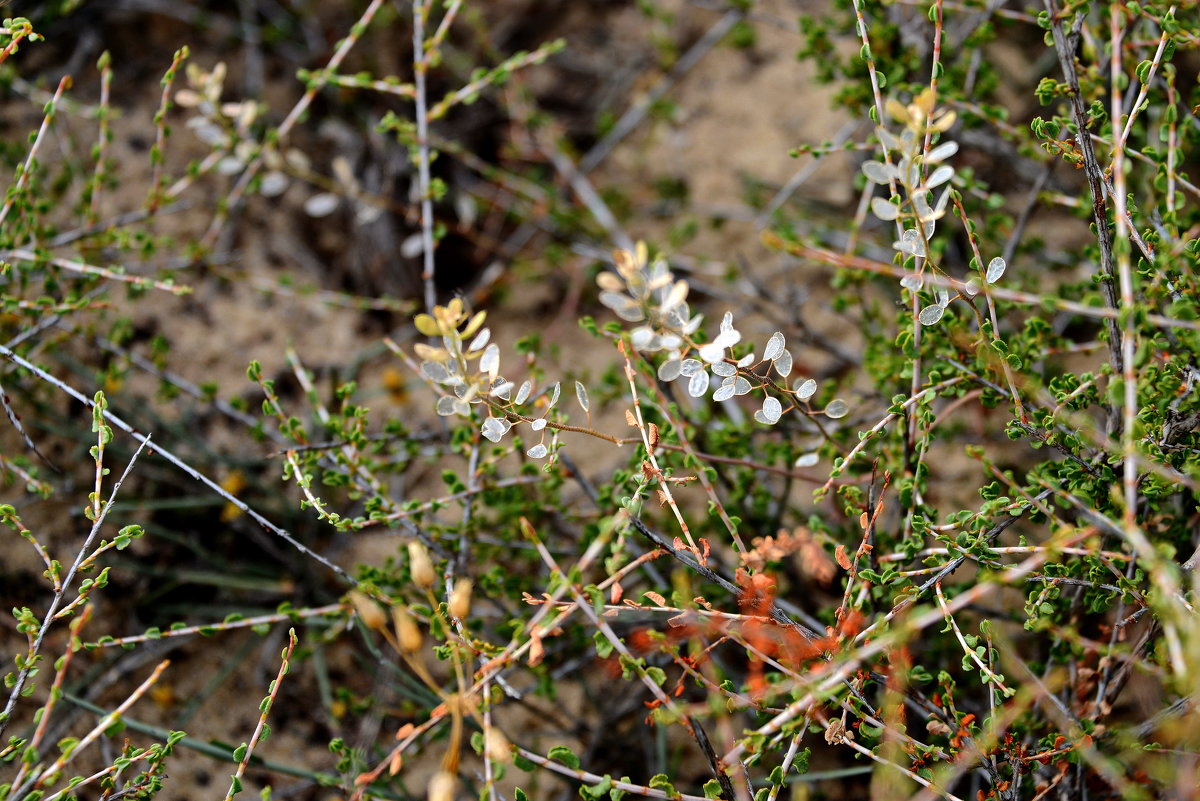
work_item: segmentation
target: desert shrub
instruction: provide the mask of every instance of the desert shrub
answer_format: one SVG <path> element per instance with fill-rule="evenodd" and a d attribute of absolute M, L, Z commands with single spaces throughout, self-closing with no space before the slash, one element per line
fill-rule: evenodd
<path fill-rule="evenodd" d="M 171 769 L 188 752 L 232 765 L 227 798 L 261 776 L 265 798 L 289 775 L 310 797 L 381 798 L 726 798 L 1196 798 L 1200 630 L 1194 609 L 1197 557 L 1197 190 L 1187 176 L 1197 138 L 1195 8 L 1131 3 L 896 5 L 861 1 L 803 16 L 801 52 L 859 127 L 845 139 L 797 147 L 797 158 L 846 161 L 858 200 L 848 213 L 820 214 L 778 192 L 747 191 L 767 266 L 710 270 L 687 255 L 687 224 L 638 242 L 629 198 L 596 190 L 587 174 L 643 119 L 669 115 L 659 88 L 593 137 L 559 145 L 524 74 L 571 44 L 494 52 L 482 16 L 458 3 L 367 4 L 321 63 L 305 68 L 290 112 L 227 94 L 225 67 L 196 67 L 181 48 L 165 70 L 138 210 L 111 208 L 123 167 L 111 153 L 110 57 L 98 62 L 99 102 L 70 107 L 65 79 L 50 96 L 31 142 L 4 152 L 14 171 L 0 218 L 4 267 L 4 403 L 13 429 L 0 464 L 10 484 L 0 515 L 45 579 L 26 587 L 27 569 L 4 569 L 19 641 L 5 696 L 2 799 L 171 795 Z M 308 220 L 336 212 L 365 232 L 396 204 L 407 210 L 408 236 L 387 240 L 416 265 L 397 286 L 407 298 L 272 283 L 270 297 L 299 295 L 402 318 L 374 354 L 308 365 L 304 349 L 289 349 L 284 371 L 249 363 L 252 393 L 234 396 L 166 369 L 167 340 L 137 357 L 138 311 L 210 284 L 247 285 L 229 250 L 238 214 L 271 220 L 287 185 L 302 185 Z M 546 264 L 581 264 L 589 283 L 575 298 L 588 355 L 562 355 L 563 329 L 504 316 L 502 290 L 455 296 L 438 277 L 468 223 L 448 224 L 447 204 L 474 199 L 445 163 L 464 165 L 511 205 L 491 230 L 550 230 Z M 171 649 L 200 672 L 259 681 L 261 702 L 235 725 L 196 719 L 170 699 Z M 359 175 L 343 154 L 324 158 L 304 116 L 355 108 L 346 93 L 377 113 L 369 150 L 396 170 Z M 483 97 L 543 160 L 524 174 L 482 160 L 453 135 Z M 685 64 L 721 39 L 754 49 L 762 19 L 752 4 L 735 2 L 687 54 L 668 47 L 674 11 L 646 2 L 646 27 L 664 62 Z M 412 42 L 401 78 L 351 56 L 371 34 Z M 202 145 L 177 179 L 168 149 L 179 118 Z M 37 38 L 28 19 L 5 24 L 3 69 Z M 380 559 L 343 562 L 345 543 L 375 535 L 389 543 Z M 272 448 L 271 470 L 212 444 L 229 434 L 241 450 Z M 92 125 L 93 151 L 58 126 L 63 112 Z M 659 183 L 664 209 L 688 204 L 686 184 Z M 198 227 L 172 218 L 191 197 L 205 210 Z M 289 748 L 320 741 L 328 750 L 299 764 Z M 90 408 L 86 455 L 74 403 Z M 552 280 L 515 274 L 509 292 Z M 45 157 L 52 136 L 68 158 Z"/>

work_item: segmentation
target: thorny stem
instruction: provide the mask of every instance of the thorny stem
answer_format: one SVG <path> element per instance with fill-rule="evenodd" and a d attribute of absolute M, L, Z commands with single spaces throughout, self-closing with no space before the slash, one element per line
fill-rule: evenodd
<path fill-rule="evenodd" d="M 1000 678 L 987 664 L 983 662 L 975 651 L 966 641 L 954 617 L 947 609 L 947 603 L 940 581 L 933 586 L 940 607 L 945 613 L 945 618 L 964 652 L 979 669 L 983 675 L 989 678 L 989 685 L 998 688 L 1007 695 L 1013 693 L 1003 683 Z"/>
<path fill-rule="evenodd" d="M 414 97 L 416 120 L 416 156 L 418 171 L 418 192 L 420 205 L 422 253 L 423 262 L 422 279 L 424 286 L 424 299 L 426 311 L 431 314 L 436 303 L 433 215 L 431 188 L 430 157 L 426 87 L 426 74 L 429 63 L 424 34 L 424 26 L 430 7 L 428 0 L 413 0 L 412 8 L 413 28 L 413 43 Z"/>
<path fill-rule="evenodd" d="M 241 780 L 257 746 L 264 733 L 267 717 L 275 701 L 284 677 L 288 673 L 291 656 L 298 640 L 294 629 L 289 629 L 288 636 L 288 643 L 284 651 L 279 669 L 275 680 L 271 682 L 268 696 L 262 703 L 260 716 L 250 741 L 244 745 L 243 755 L 233 776 L 230 787 L 225 797 L 225 801 L 230 801 L 237 793 L 241 786 Z"/>
<path fill-rule="evenodd" d="M 910 395 L 915 395 L 920 391 L 922 380 L 921 346 L 924 326 L 919 320 L 920 302 L 917 292 L 911 292 L 911 299 L 913 347 L 916 355 L 912 362 L 912 375 L 910 385 Z M 941 68 L 941 45 L 943 30 L 943 17 L 942 0 L 935 0 L 932 10 L 935 13 L 931 73 L 929 86 L 934 102 L 931 108 L 936 107 L 938 73 Z M 906 446 L 910 450 L 916 446 L 918 420 L 913 414 L 908 420 L 908 434 Z M 925 254 L 929 253 L 929 244 L 926 240 L 924 224 L 916 213 L 915 228 L 922 240 Z M 933 134 L 933 127 L 927 126 L 925 131 L 922 148 L 922 162 L 928 154 Z M 923 449 L 915 460 L 911 460 L 907 469 L 915 474 L 919 468 Z M 911 515 L 905 521 L 906 531 L 911 524 Z M 913 193 L 913 188 L 905 186 L 911 200 Z M 921 262 L 927 262 L 927 256 L 921 258 Z"/>
<path fill-rule="evenodd" d="M 163 167 L 165 163 L 165 148 L 168 128 L 167 123 L 167 114 L 171 107 L 170 93 L 178 67 L 190 55 L 186 46 L 176 51 L 171 64 L 162 80 L 162 89 L 159 107 L 154 117 L 156 132 L 155 142 L 151 149 L 152 173 L 150 190 L 146 205 L 148 213 L 153 214 L 157 211 L 163 198 Z"/>
<path fill-rule="evenodd" d="M 1116 267 L 1120 291 L 1120 309 L 1123 317 L 1120 345 L 1123 388 L 1123 417 L 1121 431 L 1123 462 L 1124 505 L 1122 523 L 1125 537 L 1159 584 L 1159 590 L 1178 596 L 1178 584 L 1171 568 L 1159 555 L 1143 531 L 1138 519 L 1138 455 L 1136 426 L 1138 411 L 1137 380 L 1135 360 L 1136 342 L 1135 300 L 1127 227 L 1125 164 L 1122 140 L 1114 143 L 1113 166 Z M 1115 126 L 1120 123 L 1123 111 L 1119 79 L 1123 76 L 1121 58 L 1122 8 L 1114 4 L 1110 9 L 1111 53 L 1111 117 Z M 1170 662 L 1179 680 L 1187 680 L 1187 665 L 1174 614 L 1168 609 L 1161 620 Z"/>
<path fill-rule="evenodd" d="M 630 389 L 634 409 L 633 416 L 642 439 L 648 461 L 657 480 L 658 488 L 672 511 L 689 546 L 700 561 L 704 561 L 701 550 L 693 538 L 689 527 L 677 505 L 671 491 L 670 484 L 665 477 L 655 455 L 655 449 L 657 445 L 657 435 L 651 442 L 651 434 L 643 416 L 633 368 L 624 342 L 619 342 L 618 346 L 625 361 L 625 373 Z M 740 550 L 745 551 L 744 545 L 735 531 L 732 535 Z"/>
<path fill-rule="evenodd" d="M 87 224 L 94 226 L 99 222 L 101 197 L 108 171 L 107 167 L 108 149 L 111 137 L 111 117 L 110 94 L 112 78 L 111 57 L 107 50 L 101 56 L 98 62 L 101 77 L 98 116 L 98 139 L 96 147 L 97 158 L 93 174 Z"/>
<path fill-rule="evenodd" d="M 335 615 L 348 610 L 345 603 L 337 603 L 305 609 L 295 609 L 287 612 L 262 615 L 235 620 L 201 624 L 156 632 L 151 635 L 144 634 L 92 642 L 87 645 L 105 648 L 116 647 L 177 637 L 189 636 L 216 631 L 227 631 L 301 619 Z"/>
<path fill-rule="evenodd" d="M 38 714 L 40 715 L 37 728 L 29 743 L 29 747 L 39 753 L 41 743 L 48 728 L 55 705 L 62 696 L 64 680 L 77 648 L 72 647 L 67 650 L 56 670 L 55 677 L 47 698 Z M 80 632 L 90 619 L 94 607 L 88 603 L 82 610 L 78 616 L 72 620 L 69 629 L 72 638 L 77 638 Z M 27 761 L 22 763 L 21 768 L 11 782 L 11 786 L 19 786 L 31 764 Z"/>
<path fill-rule="evenodd" d="M 1125 506 L 1123 524 L 1127 531 L 1137 527 L 1137 452 L 1135 434 L 1135 426 L 1138 407 L 1134 354 L 1136 346 L 1134 290 L 1127 238 L 1125 162 L 1123 148 L 1125 134 L 1113 146 L 1113 169 L 1117 271 L 1120 291 L 1120 308 L 1124 318 L 1121 335 L 1121 360 L 1124 398 L 1123 411 L 1122 440 Z M 1122 94 L 1119 80 L 1123 75 L 1121 60 L 1121 13 L 1118 5 L 1112 5 L 1111 10 L 1111 118 L 1116 126 L 1122 118 Z"/>
<path fill-rule="evenodd" d="M 900 278 L 906 276 L 906 271 L 900 267 L 863 257 L 851 256 L 820 248 L 809 247 L 785 241 L 772 232 L 763 232 L 761 239 L 769 247 L 831 265 Z M 1101 320 L 1114 321 L 1120 316 L 1120 309 L 1096 307 L 1050 295 L 1044 296 L 993 286 L 988 289 L 993 297 L 1012 302 L 1034 306 L 1048 307 Z M 1168 317 L 1156 314 L 1146 314 L 1145 322 L 1164 328 L 1177 328 L 1189 330 L 1200 330 L 1200 323 L 1190 320 Z M 965 283 L 935 274 L 926 274 L 925 279 L 926 283 L 964 292 Z"/>
<path fill-rule="evenodd" d="M 53 764 L 42 770 L 35 776 L 31 776 L 27 786 L 17 788 L 10 797 L 23 798 L 27 790 L 37 787 L 48 778 L 57 776 L 69 761 L 83 750 L 123 717 L 124 713 L 146 693 L 158 680 L 163 672 L 170 664 L 170 660 L 164 660 L 158 664 L 150 676 L 114 710 L 106 715 L 71 749 L 62 754 Z M 51 797 L 56 798 L 63 793 Z"/>
<path fill-rule="evenodd" d="M 697 459 L 701 459 L 701 454 L 696 450 L 688 438 L 683 421 L 674 419 L 670 411 L 671 407 L 655 379 L 650 378 L 646 384 L 653 389 L 658 397 L 660 411 L 672 426 L 674 435 L 679 439 L 680 445 L 664 445 L 661 441 L 656 445 L 660 449 L 673 450 L 685 453 Z M 696 476 L 734 543 L 739 553 L 746 553 L 745 544 L 729 516 L 724 504 L 708 476 L 704 470 L 697 470 Z M 721 460 L 721 456 L 714 459 Z"/>
<path fill-rule="evenodd" d="M 49 258 L 32 250 L 21 248 L 17 248 L 3 252 L 3 258 L 18 259 L 35 263 L 43 262 L 66 271 L 83 275 L 91 275 L 144 288 L 154 288 L 177 296 L 191 293 L 191 287 L 175 284 L 169 280 L 158 280 L 130 274 L 70 259 L 53 257 Z"/>
<path fill-rule="evenodd" d="M 1133 124 L 1148 94 L 1152 82 L 1157 72 L 1170 37 L 1167 31 L 1162 32 L 1146 78 L 1142 84 L 1137 97 L 1132 104 L 1130 114 L 1121 131 L 1119 138 L 1114 144 L 1114 159 L 1124 150 L 1125 144 L 1131 132 Z M 1111 56 L 1116 70 L 1120 68 L 1119 46 L 1120 40 L 1119 31 L 1114 27 L 1111 49 Z M 1118 93 L 1117 78 L 1118 72 L 1111 72 L 1113 92 Z M 1166 14 L 1173 16 L 1177 7 L 1173 4 Z M 1116 5 L 1112 8 L 1115 26 Z M 1113 121 L 1119 121 L 1119 117 L 1113 116 Z M 1114 94 L 1114 99 L 1119 98 L 1119 94 Z M 1114 113 L 1120 106 L 1114 106 Z"/>
<path fill-rule="evenodd" d="M 57 612 L 71 586 L 72 581 L 99 531 L 102 527 L 124 481 L 128 476 L 139 455 L 149 442 L 149 438 L 143 438 L 127 464 L 120 478 L 114 483 L 107 502 L 100 504 L 98 489 L 96 503 L 98 510 L 88 535 L 80 547 L 72 564 L 56 590 L 36 636 L 27 653 L 24 665 L 18 673 L 3 712 L 0 712 L 0 736 L 2 736 L 11 718 L 12 712 L 28 679 L 46 634 L 55 618 Z"/>
<path fill-rule="evenodd" d="M 1089 134 L 1087 115 L 1075 65 L 1076 44 L 1079 37 L 1078 29 L 1082 22 L 1082 13 L 1076 12 L 1075 28 L 1069 36 L 1064 33 L 1062 17 L 1055 0 L 1043 0 L 1050 18 L 1051 30 L 1060 64 L 1067 83 L 1071 90 L 1069 99 L 1076 128 L 1076 141 L 1083 159 L 1083 164 L 1091 195 L 1094 221 L 1100 250 L 1101 290 L 1108 309 L 1115 312 L 1119 310 L 1115 281 L 1112 234 L 1109 228 L 1103 182 L 1103 175 Z M 1105 323 L 1109 337 L 1110 361 L 1114 372 L 1122 373 L 1121 336 L 1115 318 L 1108 318 Z M 1109 429 L 1112 434 L 1119 420 L 1110 414 Z"/>
<path fill-rule="evenodd" d="M 978 238 L 969 224 L 968 219 L 960 198 L 956 196 L 953 201 L 959 219 L 963 222 L 973 254 L 983 276 L 979 286 L 986 303 L 992 328 L 990 338 L 994 343 L 999 337 L 999 323 L 994 302 L 990 293 L 991 287 L 986 278 L 986 264 L 978 248 Z M 1016 388 L 1011 368 L 1007 360 L 1001 358 L 1000 362 L 1017 417 L 1024 423 L 1028 423 L 1029 418 L 1020 395 Z"/>
<path fill-rule="evenodd" d="M 352 587 L 357 583 L 345 570 L 303 544 L 287 531 L 271 522 L 221 486 L 218 482 L 201 473 L 165 447 L 154 445 L 152 450 L 189 476 L 202 483 L 224 500 L 232 504 L 269 532 L 281 538 L 294 548 L 336 574 Z M 45 382 L 50 384 L 90 409 L 94 407 L 94 401 L 5 346 L 0 345 L 0 355 L 32 373 Z M 109 423 L 127 433 L 140 444 L 149 445 L 150 437 L 141 433 L 121 418 L 104 409 L 103 416 Z"/>
<path fill-rule="evenodd" d="M 859 443 L 843 458 L 842 471 L 853 461 L 855 457 L 865 449 L 873 437 L 885 428 L 889 424 L 901 415 L 894 412 L 888 414 L 860 438 Z M 945 389 L 963 380 L 961 377 L 955 377 L 919 391 L 903 402 L 902 407 L 906 414 L 913 405 L 928 395 L 935 395 Z M 822 487 L 820 491 L 826 491 L 832 487 L 835 482 L 837 474 L 832 474 Z"/>
<path fill-rule="evenodd" d="M 63 92 L 71 87 L 72 79 L 69 75 L 63 77 L 60 81 L 53 97 L 47 107 L 46 113 L 35 137 L 29 148 L 26 159 L 14 186 L 7 191 L 7 198 L 3 206 L 0 210 L 0 226 L 5 221 L 17 198 L 21 197 L 31 176 L 37 157 L 38 152 L 56 116 L 56 109 Z M 0 63 L 7 52 L 7 48 L 4 54 L 0 54 Z M 9 46 L 16 47 L 15 39 Z"/>

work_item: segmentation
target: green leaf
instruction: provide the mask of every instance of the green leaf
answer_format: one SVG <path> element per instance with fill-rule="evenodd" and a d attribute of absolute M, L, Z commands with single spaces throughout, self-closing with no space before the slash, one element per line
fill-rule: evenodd
<path fill-rule="evenodd" d="M 548 757 L 572 768 L 578 770 L 581 764 L 580 760 L 568 747 L 559 745 L 552 748 L 548 753 Z"/>
<path fill-rule="evenodd" d="M 657 774 L 650 779 L 649 784 L 651 788 L 662 790 L 672 796 L 679 794 L 666 774 Z"/>
<path fill-rule="evenodd" d="M 611 776 L 605 775 L 600 782 L 593 785 L 584 785 L 580 786 L 579 791 L 580 796 L 591 801 L 597 801 L 605 795 L 609 793 L 612 787 L 612 781 Z"/>

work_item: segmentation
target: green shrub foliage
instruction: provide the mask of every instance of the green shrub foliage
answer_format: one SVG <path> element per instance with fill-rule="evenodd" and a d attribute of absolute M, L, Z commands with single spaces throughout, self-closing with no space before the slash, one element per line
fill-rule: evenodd
<path fill-rule="evenodd" d="M 647 226 L 617 189 L 596 190 L 594 167 L 642 119 L 670 119 L 669 90 L 655 91 L 619 123 L 602 117 L 596 149 L 584 155 L 554 141 L 523 77 L 572 43 L 504 54 L 490 46 L 479 8 L 425 0 L 362 4 L 345 38 L 301 73 L 291 109 L 230 97 L 224 65 L 202 69 L 182 47 L 164 72 L 142 206 L 113 210 L 127 167 L 113 150 L 109 55 L 90 74 L 99 101 L 72 101 L 69 79 L 47 90 L 21 82 L 21 60 L 39 38 L 28 19 L 3 21 L 3 87 L 45 104 L 30 139 L 4 145 L 10 177 L 0 217 L 4 405 L 12 426 L 0 462 L 7 485 L 0 513 L 13 544 L 39 560 L 40 585 L 1 571 L 15 619 L 0 722 L 0 800 L 172 796 L 170 764 L 184 752 L 228 764 L 230 799 L 253 777 L 352 799 L 658 798 L 1089 799 L 1198 798 L 1200 619 L 1196 614 L 1200 463 L 1200 192 L 1195 184 L 1200 23 L 1194 4 L 833 2 L 797 20 L 799 52 L 857 128 L 842 140 L 798 146 L 796 158 L 841 163 L 859 201 L 836 215 L 748 192 L 763 247 L 754 266 L 727 252 L 718 271 L 687 257 L 697 225 Z M 394 315 L 401 324 L 370 354 L 317 370 L 294 350 L 281 373 L 251 363 L 247 393 L 168 369 L 171 342 L 140 336 L 136 311 L 204 287 L 250 281 L 225 265 L 238 215 L 301 185 L 309 218 L 340 212 L 368 224 L 397 203 L 358 181 L 348 161 L 304 152 L 310 114 L 336 115 L 351 98 L 381 112 L 370 135 L 401 152 L 414 273 L 407 299 L 277 284 L 264 291 Z M 438 282 L 449 200 L 463 195 L 444 163 L 455 162 L 511 201 L 504 224 L 552 231 L 541 262 L 513 266 L 502 290 L 451 297 Z M 218 740 L 184 735 L 197 708 L 169 706 L 169 650 L 198 661 L 221 641 L 222 674 L 261 678 L 261 704 Z M 527 174 L 484 162 L 455 138 L 466 109 L 485 99 L 545 155 Z M 588 277 L 575 299 L 584 345 L 575 331 L 505 315 L 505 292 L 550 279 L 535 264 Z M 773 13 L 736 1 L 710 41 L 753 53 Z M 370 35 L 412 48 L 405 77 L 349 70 Z M 667 42 L 674 4 L 642 2 L 647 32 L 666 65 L 681 56 Z M 305 765 L 268 737 L 281 720 L 329 748 Z M 236 458 L 195 434 L 215 415 L 246 444 Z M 184 122 L 204 148 L 186 170 L 168 156 Z M 386 541 L 385 556 L 353 565 L 352 544 Z M 687 184 L 658 184 L 665 208 L 687 206 Z M 169 220 L 201 212 L 202 226 L 179 235 Z M 152 607 L 185 596 L 165 620 Z"/>

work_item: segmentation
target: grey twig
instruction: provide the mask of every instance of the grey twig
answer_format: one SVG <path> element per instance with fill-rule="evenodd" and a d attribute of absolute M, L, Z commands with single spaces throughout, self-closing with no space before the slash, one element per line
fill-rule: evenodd
<path fill-rule="evenodd" d="M 218 482 L 201 473 L 166 448 L 155 444 L 151 449 L 192 478 L 198 481 L 243 512 L 269 532 L 279 537 L 306 556 L 316 561 L 339 576 L 350 586 L 356 585 L 355 580 L 342 568 L 298 541 L 291 533 L 271 522 L 221 486 Z M 0 344 L 0 355 L 45 381 L 90 409 L 94 408 L 94 401 L 8 348 Z M 109 423 L 127 433 L 140 444 L 149 445 L 150 437 L 141 433 L 121 418 L 106 410 L 102 414 Z"/>
<path fill-rule="evenodd" d="M 1073 118 L 1077 129 L 1075 137 L 1081 154 L 1092 199 L 1093 215 L 1097 230 L 1097 241 L 1100 249 L 1101 289 L 1106 305 L 1113 310 L 1119 310 L 1114 263 L 1112 234 L 1108 223 L 1103 174 L 1088 130 L 1087 115 L 1075 66 L 1074 54 L 1078 45 L 1082 15 L 1077 15 L 1071 34 L 1064 33 L 1061 14 L 1054 0 L 1043 0 L 1050 17 L 1051 29 L 1059 61 L 1070 92 L 1070 102 Z M 1116 320 L 1113 316 L 1105 321 L 1110 352 L 1110 361 L 1115 373 L 1122 374 L 1121 336 Z M 1119 426 L 1119 416 L 1110 411 L 1109 420 L 1110 436 L 1116 436 L 1115 426 Z"/>
<path fill-rule="evenodd" d="M 413 2 L 413 56 L 417 149 L 418 187 L 423 257 L 422 279 L 424 286 L 425 310 L 431 313 L 436 303 L 434 246 L 433 228 L 434 224 L 431 190 L 430 156 L 426 86 L 426 73 L 429 62 L 425 54 L 425 43 L 424 24 L 429 5 L 424 2 Z"/>

